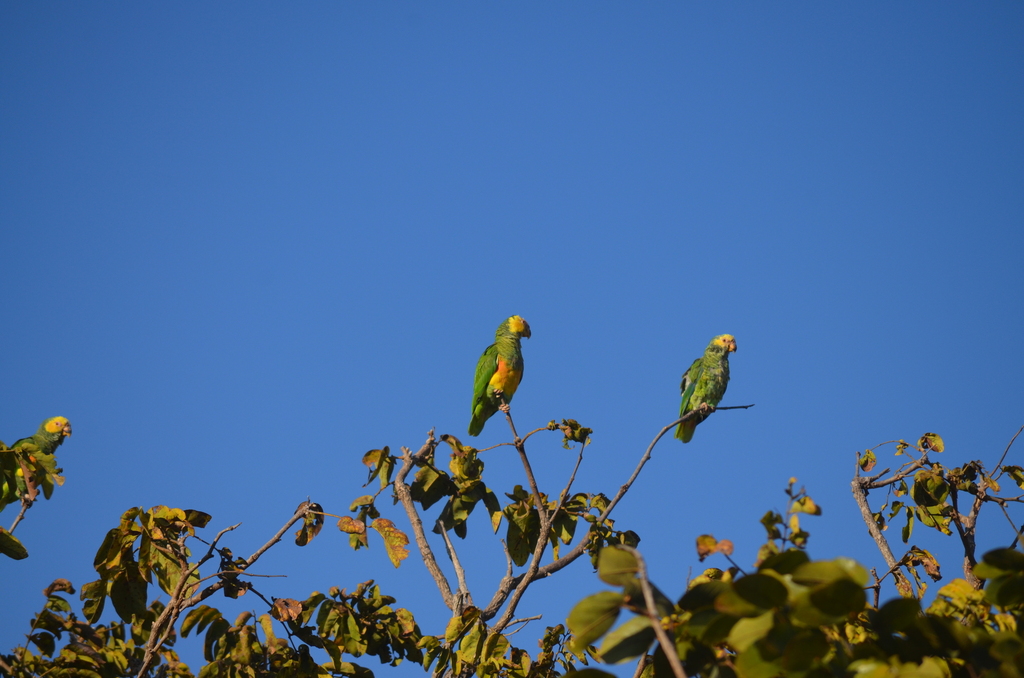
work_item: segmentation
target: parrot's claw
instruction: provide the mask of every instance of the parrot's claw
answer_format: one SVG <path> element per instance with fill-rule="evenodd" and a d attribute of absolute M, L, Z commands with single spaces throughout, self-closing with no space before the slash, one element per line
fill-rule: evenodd
<path fill-rule="evenodd" d="M 499 407 L 499 408 L 504 414 L 508 414 L 510 412 L 510 408 L 508 404 L 504 403 L 502 403 Z"/>
<path fill-rule="evenodd" d="M 709 414 L 715 410 L 714 407 L 706 403 L 701 403 L 698 409 L 701 415 L 705 415 Z"/>

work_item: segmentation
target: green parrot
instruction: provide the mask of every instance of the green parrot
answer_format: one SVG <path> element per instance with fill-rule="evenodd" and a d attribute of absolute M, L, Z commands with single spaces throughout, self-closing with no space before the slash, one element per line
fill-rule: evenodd
<path fill-rule="evenodd" d="M 735 338 L 731 335 L 725 334 L 714 337 L 701 357 L 695 360 L 683 376 L 681 386 L 682 398 L 680 416 L 698 409 L 700 414 L 678 425 L 675 437 L 686 443 L 692 439 L 696 426 L 707 417 L 707 408 L 716 407 L 725 394 L 730 375 L 729 371 L 728 354 L 737 350 Z"/>
<path fill-rule="evenodd" d="M 531 332 L 528 324 L 521 316 L 515 315 L 509 318 L 498 327 L 495 336 L 495 342 L 484 351 L 477 364 L 474 382 L 474 393 L 472 403 L 472 416 L 468 431 L 471 436 L 478 436 L 483 429 L 485 423 L 500 407 L 500 401 L 493 391 L 501 390 L 505 404 L 510 403 L 522 378 L 524 366 L 521 350 L 521 337 L 530 338 Z"/>
<path fill-rule="evenodd" d="M 38 430 L 33 436 L 16 441 L 10 449 L 20 449 L 31 454 L 41 452 L 52 455 L 63 442 L 65 437 L 70 436 L 72 431 L 71 425 L 67 418 L 58 416 L 47 419 L 40 426 Z"/>

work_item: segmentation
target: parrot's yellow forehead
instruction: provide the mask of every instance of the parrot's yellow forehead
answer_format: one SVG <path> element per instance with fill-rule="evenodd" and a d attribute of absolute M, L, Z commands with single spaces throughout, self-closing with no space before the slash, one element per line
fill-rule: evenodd
<path fill-rule="evenodd" d="M 713 339 L 712 343 L 725 349 L 730 352 L 735 352 L 737 349 L 736 341 L 733 335 L 725 334 L 717 336 Z"/>
<path fill-rule="evenodd" d="M 67 418 L 60 416 L 54 417 L 46 421 L 45 428 L 49 433 L 57 433 L 63 431 L 67 435 L 71 435 L 71 429 L 70 424 Z"/>
<path fill-rule="evenodd" d="M 514 315 L 509 318 L 508 321 L 509 330 L 515 333 L 528 337 L 530 336 L 530 328 L 527 322 L 520 316 Z"/>

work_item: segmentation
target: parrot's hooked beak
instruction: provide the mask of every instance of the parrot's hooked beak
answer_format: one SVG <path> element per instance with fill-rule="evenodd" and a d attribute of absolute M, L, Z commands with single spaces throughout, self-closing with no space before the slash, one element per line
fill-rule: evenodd
<path fill-rule="evenodd" d="M 736 352 L 737 350 L 737 345 L 735 341 L 736 340 L 732 340 L 728 342 L 727 347 L 728 352 Z"/>
<path fill-rule="evenodd" d="M 72 428 L 70 422 L 67 422 L 62 429 L 62 435 L 69 438 L 72 434 Z"/>

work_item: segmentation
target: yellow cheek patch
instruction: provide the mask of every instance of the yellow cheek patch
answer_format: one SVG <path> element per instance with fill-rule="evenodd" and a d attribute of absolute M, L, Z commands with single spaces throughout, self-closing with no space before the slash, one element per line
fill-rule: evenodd
<path fill-rule="evenodd" d="M 68 420 L 64 417 L 56 417 L 46 422 L 45 427 L 46 430 L 51 433 L 57 433 L 64 429 L 68 425 Z"/>
<path fill-rule="evenodd" d="M 733 335 L 722 335 L 715 337 L 713 343 L 720 347 L 727 348 L 732 348 L 732 350 L 735 350 L 736 343 Z"/>
<path fill-rule="evenodd" d="M 526 321 L 521 317 L 517 315 L 509 318 L 508 322 L 510 331 L 520 334 L 524 334 L 526 327 Z"/>

